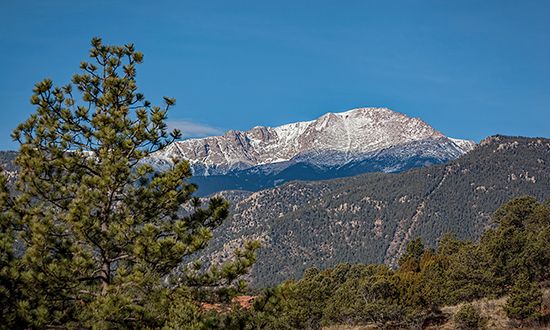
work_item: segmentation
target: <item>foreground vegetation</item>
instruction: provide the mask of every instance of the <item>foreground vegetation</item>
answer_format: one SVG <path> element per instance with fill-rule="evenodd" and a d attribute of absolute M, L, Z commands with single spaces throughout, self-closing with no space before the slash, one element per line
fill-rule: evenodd
<path fill-rule="evenodd" d="M 439 323 L 426 326 L 425 328 L 431 330 L 478 329 L 508 329 L 521 327 L 523 329 L 539 329 L 548 327 L 544 322 L 522 322 L 509 318 L 506 314 L 505 307 L 508 296 L 494 299 L 490 298 L 484 298 L 470 302 L 441 308 L 442 316 L 445 320 Z M 368 325 L 331 325 L 322 328 L 325 330 L 372 330 L 378 328 L 376 325 L 370 324 Z M 543 308 L 550 306 L 550 289 L 543 289 Z"/>

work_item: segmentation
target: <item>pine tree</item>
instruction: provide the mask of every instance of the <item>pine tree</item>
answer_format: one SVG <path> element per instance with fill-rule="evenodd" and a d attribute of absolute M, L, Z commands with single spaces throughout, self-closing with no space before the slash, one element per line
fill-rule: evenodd
<path fill-rule="evenodd" d="M 205 247 L 212 236 L 212 232 L 228 214 L 228 203 L 219 197 L 211 198 L 205 207 L 192 195 L 197 186 L 185 182 L 192 175 L 187 161 L 177 159 L 169 170 L 158 173 L 146 162 L 147 158 L 181 136 L 179 131 L 168 132 L 166 122 L 168 110 L 176 101 L 165 96 L 163 106 L 152 106 L 136 88 L 136 66 L 142 62 L 144 56 L 131 45 L 107 46 L 98 38 L 93 38 L 90 52 L 91 62 L 81 62 L 81 73 L 72 77 L 72 83 L 62 87 L 54 87 L 52 81 L 47 79 L 37 84 L 30 101 L 38 110 L 14 131 L 13 138 L 20 143 L 20 153 L 16 160 L 20 173 L 16 186 L 18 193 L 13 207 L 20 229 L 16 235 L 22 245 L 22 255 L 17 262 L 22 268 L 23 294 L 17 303 L 19 311 L 29 326 L 40 327 L 52 326 L 108 328 L 115 327 L 158 327 L 166 322 L 167 310 L 174 308 L 170 301 L 176 300 L 182 306 L 184 300 L 196 305 L 201 296 L 214 299 L 222 294 L 227 295 L 242 287 L 240 278 L 252 264 L 257 243 L 247 242 L 242 249 L 235 251 L 236 257 L 222 266 L 204 269 L 199 262 L 188 263 L 190 267 L 182 266 L 183 257 L 192 260 L 195 253 Z M 182 213 L 182 205 L 186 205 L 190 212 Z"/>
<path fill-rule="evenodd" d="M 419 271 L 419 266 L 420 260 L 425 250 L 424 246 L 420 238 L 415 238 L 407 243 L 405 251 L 398 261 L 401 270 L 412 271 Z"/>
<path fill-rule="evenodd" d="M 525 274 L 521 274 L 510 291 L 510 295 L 506 302 L 505 310 L 509 318 L 521 321 L 528 320 L 533 320 L 541 316 L 542 294 L 536 283 L 532 283 Z"/>
<path fill-rule="evenodd" d="M 12 201 L 7 188 L 7 179 L 3 172 L 0 172 L 0 273 L 0 311 L 1 321 L 0 328 L 21 328 L 20 318 L 17 311 L 17 302 L 20 292 L 19 274 L 17 269 L 15 245 L 15 235 L 16 225 L 13 219 L 11 212 Z"/>

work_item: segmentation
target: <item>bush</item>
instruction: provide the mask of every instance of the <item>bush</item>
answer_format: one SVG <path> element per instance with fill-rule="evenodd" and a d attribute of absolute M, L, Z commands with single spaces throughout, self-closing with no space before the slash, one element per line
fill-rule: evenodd
<path fill-rule="evenodd" d="M 508 317 L 512 319 L 521 321 L 528 320 L 535 320 L 541 316 L 542 294 L 537 284 L 530 282 L 526 276 L 522 275 L 516 282 L 510 293 L 510 295 L 506 302 L 505 309 Z"/>
<path fill-rule="evenodd" d="M 483 317 L 480 314 L 479 310 L 471 304 L 464 304 L 457 312 L 454 317 L 455 324 L 457 329 L 478 329 L 483 328 L 485 321 Z"/>

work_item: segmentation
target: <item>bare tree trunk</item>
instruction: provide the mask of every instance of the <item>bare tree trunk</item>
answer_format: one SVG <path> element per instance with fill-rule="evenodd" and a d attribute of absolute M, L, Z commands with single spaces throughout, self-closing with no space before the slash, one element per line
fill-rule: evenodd
<path fill-rule="evenodd" d="M 108 288 L 110 283 L 110 277 L 111 267 L 110 262 L 107 255 L 103 255 L 102 272 L 102 280 L 101 278 L 102 284 L 102 288 L 101 295 L 105 296 L 107 293 Z M 107 229 L 107 224 L 104 222 L 101 229 L 103 233 L 106 233 L 108 228 Z"/>

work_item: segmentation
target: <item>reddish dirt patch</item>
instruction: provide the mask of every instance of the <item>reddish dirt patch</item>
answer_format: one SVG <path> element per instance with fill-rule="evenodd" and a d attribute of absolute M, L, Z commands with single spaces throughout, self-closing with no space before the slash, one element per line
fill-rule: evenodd
<path fill-rule="evenodd" d="M 256 296 L 237 296 L 232 299 L 231 303 L 202 303 L 201 308 L 205 311 L 214 311 L 222 313 L 231 311 L 232 307 L 236 305 L 243 309 L 248 309 L 251 307 Z"/>

